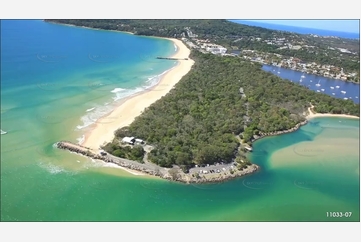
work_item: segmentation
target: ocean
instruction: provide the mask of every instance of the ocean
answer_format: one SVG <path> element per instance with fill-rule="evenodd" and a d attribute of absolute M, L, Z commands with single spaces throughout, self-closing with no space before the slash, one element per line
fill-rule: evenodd
<path fill-rule="evenodd" d="M 91 123 L 99 122 L 98 118 L 111 110 L 122 98 L 152 86 L 158 81 L 160 75 L 175 65 L 174 61 L 156 60 L 156 56 L 170 56 L 175 50 L 173 43 L 164 39 L 136 36 L 124 33 L 88 29 L 47 23 L 39 20 L 2 20 L 1 25 L 1 130 L 6 131 L 1 137 L 1 221 L 360 221 L 359 200 L 359 120 L 340 118 L 317 118 L 297 131 L 289 134 L 261 139 L 254 143 L 254 151 L 249 158 L 262 167 L 258 173 L 249 176 L 218 184 L 198 185 L 181 184 L 150 177 L 135 176 L 117 167 L 53 148 L 54 143 L 60 140 L 81 141 L 83 134 Z M 348 217 L 336 218 L 327 217 L 327 212 L 347 212 Z"/>
<path fill-rule="evenodd" d="M 274 30 L 292 32 L 300 34 L 312 34 L 320 36 L 332 36 L 341 38 L 354 39 L 360 39 L 360 34 L 358 33 L 354 33 L 335 31 L 319 29 L 308 28 L 291 26 L 275 24 L 257 22 L 246 20 L 229 20 L 232 22 L 251 26 L 255 26 Z"/>

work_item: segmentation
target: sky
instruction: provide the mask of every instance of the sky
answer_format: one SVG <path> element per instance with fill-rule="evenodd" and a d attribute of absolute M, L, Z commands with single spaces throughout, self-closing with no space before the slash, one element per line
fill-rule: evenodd
<path fill-rule="evenodd" d="M 355 33 L 359 33 L 360 31 L 360 24 L 358 19 L 356 20 L 248 20 L 254 22 L 255 22 L 284 25 L 298 27 L 311 28 L 316 29 L 329 30 L 343 32 Z"/>

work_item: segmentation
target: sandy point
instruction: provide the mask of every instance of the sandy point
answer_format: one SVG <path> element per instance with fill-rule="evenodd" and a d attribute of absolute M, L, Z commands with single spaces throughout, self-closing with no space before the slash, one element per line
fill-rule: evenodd
<path fill-rule="evenodd" d="M 114 137 L 114 131 L 125 126 L 127 126 L 133 122 L 136 117 L 140 115 L 142 111 L 165 95 L 177 84 L 180 79 L 190 71 L 194 63 L 193 59 L 189 59 L 190 51 L 181 40 L 169 38 L 164 38 L 173 42 L 177 47 L 177 52 L 171 57 L 183 59 L 188 57 L 188 60 L 178 60 L 178 64 L 163 75 L 158 84 L 146 90 L 125 99 L 109 114 L 99 119 L 96 123 L 91 126 L 89 131 L 84 134 L 85 138 L 82 145 L 95 150 L 99 149 L 101 145 L 111 141 Z"/>
<path fill-rule="evenodd" d="M 308 108 L 308 116 L 307 114 L 306 119 L 310 120 L 311 119 L 319 117 L 338 117 L 345 118 L 360 119 L 360 117 L 352 115 L 343 114 L 339 114 L 323 113 L 317 113 L 313 111 L 314 106 L 312 104 L 311 107 Z"/>

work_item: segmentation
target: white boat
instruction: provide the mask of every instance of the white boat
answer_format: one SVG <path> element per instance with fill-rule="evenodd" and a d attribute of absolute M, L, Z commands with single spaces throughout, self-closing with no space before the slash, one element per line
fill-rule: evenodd
<path fill-rule="evenodd" d="M 354 98 L 358 98 L 358 96 L 357 96 Z"/>
<path fill-rule="evenodd" d="M 317 90 L 317 92 L 320 92 L 320 90 Z"/>
<path fill-rule="evenodd" d="M 319 79 L 319 82 L 315 85 L 317 86 L 321 86 L 320 81 Z"/>
<path fill-rule="evenodd" d="M 1 135 L 6 134 L 8 133 L 0 129 L 1 133 Z"/>
<path fill-rule="evenodd" d="M 301 78 L 305 78 L 304 74 L 303 76 L 302 74 Z"/>
<path fill-rule="evenodd" d="M 345 94 L 347 92 L 345 91 L 341 91 L 341 93 Z"/>
<path fill-rule="evenodd" d="M 321 89 L 321 91 L 324 91 L 326 89 Z"/>
<path fill-rule="evenodd" d="M 336 86 L 336 88 L 339 88 L 341 86 Z"/>
<path fill-rule="evenodd" d="M 309 81 L 312 82 L 312 80 Z"/>
<path fill-rule="evenodd" d="M 335 93 L 332 93 L 332 95 L 335 95 Z"/>
<path fill-rule="evenodd" d="M 280 74 L 280 71 L 276 72 L 279 74 Z"/>
<path fill-rule="evenodd" d="M 332 86 L 329 88 L 334 89 L 334 87 Z"/>
<path fill-rule="evenodd" d="M 345 96 L 344 100 L 348 100 L 347 96 L 346 98 Z"/>

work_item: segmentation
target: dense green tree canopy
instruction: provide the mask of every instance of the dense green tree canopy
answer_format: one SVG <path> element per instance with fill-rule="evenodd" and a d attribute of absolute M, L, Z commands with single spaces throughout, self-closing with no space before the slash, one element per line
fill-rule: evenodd
<path fill-rule="evenodd" d="M 248 141 L 260 132 L 273 132 L 293 128 L 296 124 L 305 119 L 303 114 L 312 102 L 317 112 L 341 113 L 359 115 L 359 105 L 349 100 L 337 99 L 321 93 L 316 93 L 300 85 L 280 78 L 262 70 L 260 65 L 232 57 L 222 57 L 210 54 L 203 54 L 197 51 L 190 56 L 196 61 L 193 68 L 168 94 L 150 106 L 129 126 L 116 131 L 115 135 L 120 138 L 126 136 L 134 136 L 145 140 L 156 147 L 148 156 L 151 161 L 162 166 L 169 167 L 175 164 L 189 168 L 196 164 L 211 164 L 217 162 L 232 162 L 238 154 L 239 142 L 235 136 L 239 135 Z M 244 91 L 246 97 L 242 97 L 240 93 L 240 86 Z"/>

